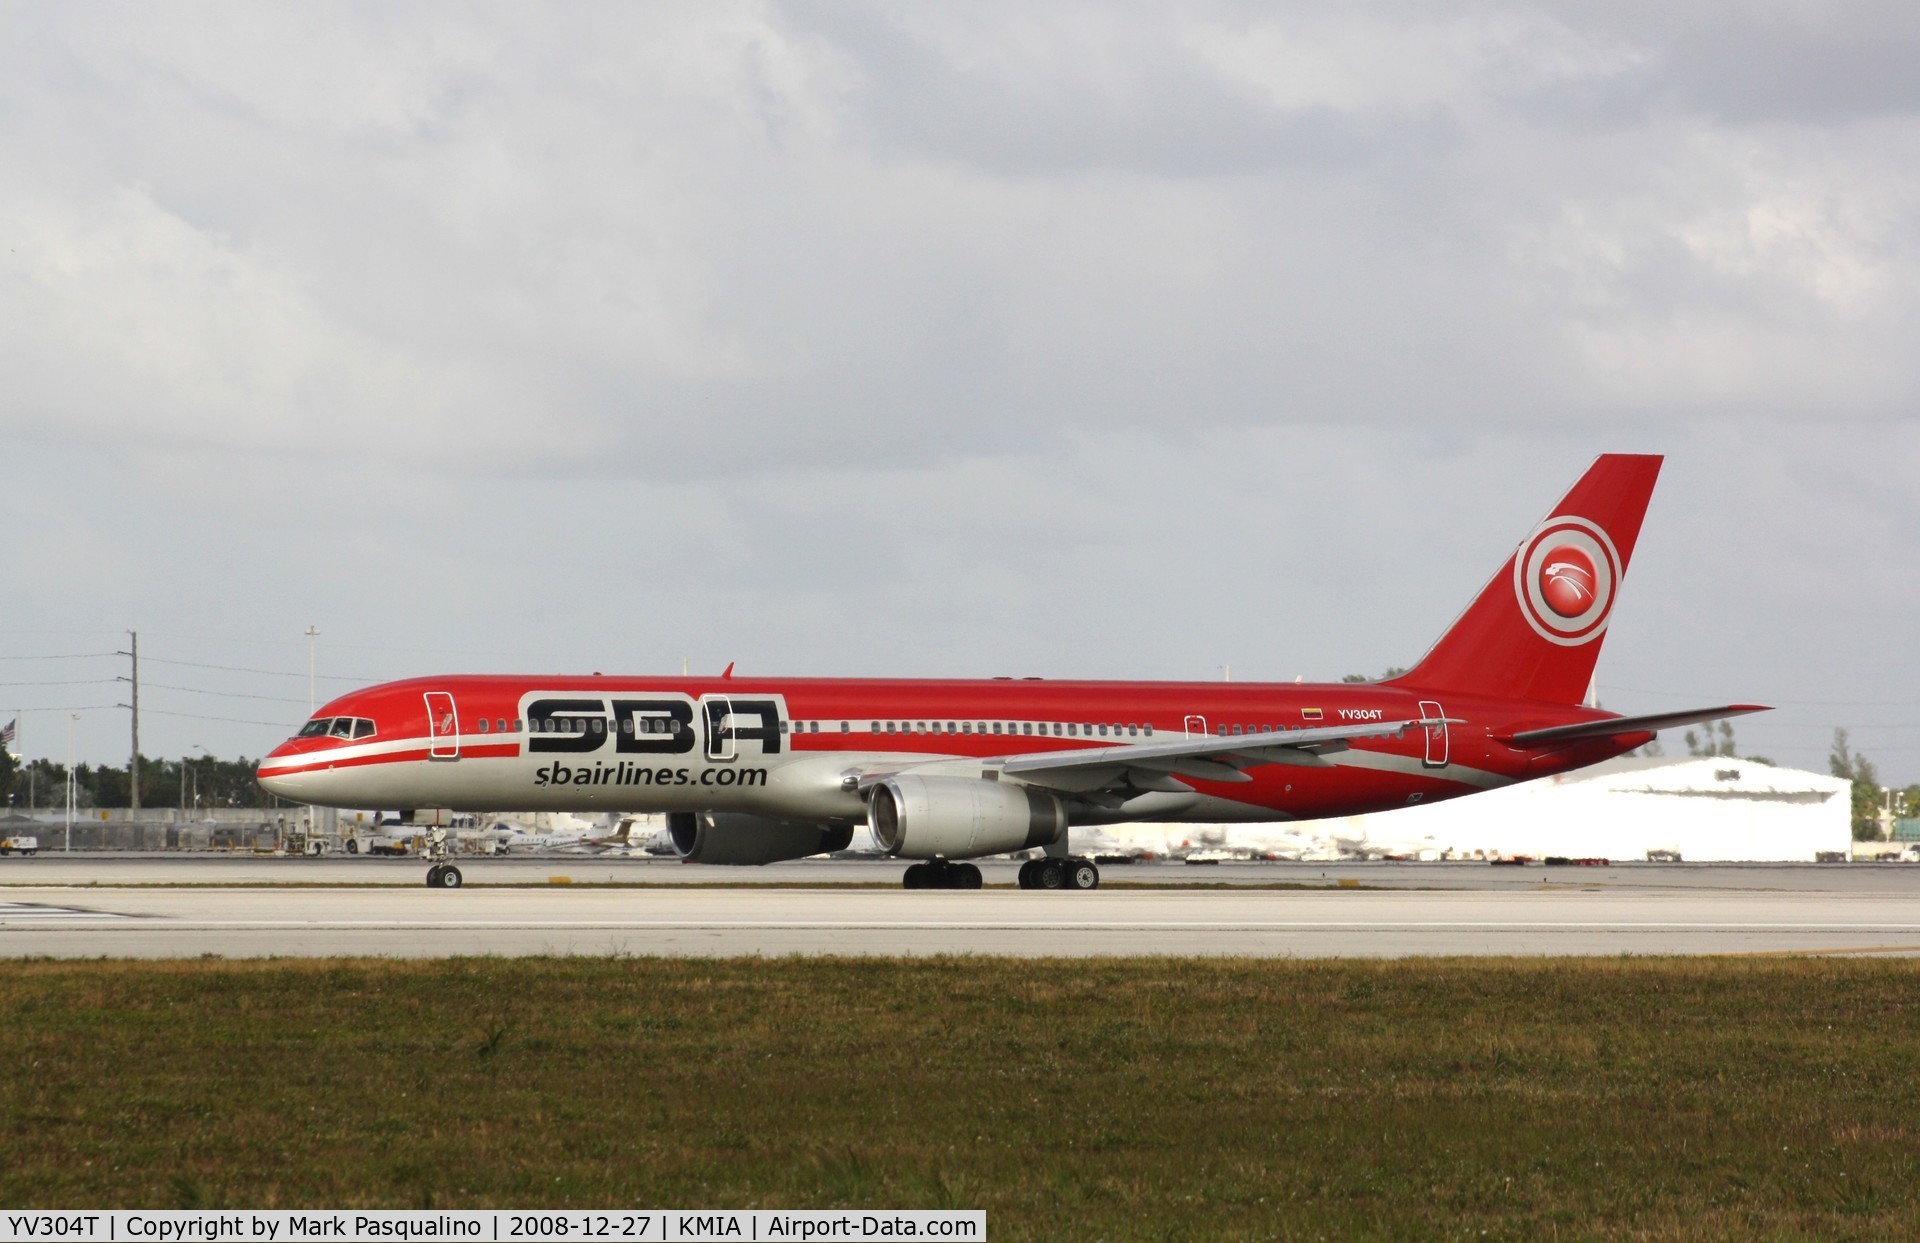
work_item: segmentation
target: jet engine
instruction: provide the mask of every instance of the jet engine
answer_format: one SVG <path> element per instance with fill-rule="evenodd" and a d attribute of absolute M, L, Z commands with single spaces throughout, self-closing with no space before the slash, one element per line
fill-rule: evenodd
<path fill-rule="evenodd" d="M 965 778 L 908 775 L 894 776 L 876 784 L 869 793 L 869 821 L 877 846 L 887 854 L 910 858 L 966 858 L 1041 847 L 1063 840 L 1067 829 L 1067 814 L 1061 801 L 1051 793 L 1011 783 Z"/>
<path fill-rule="evenodd" d="M 759 865 L 848 848 L 854 831 L 850 824 L 836 825 L 805 821 L 781 820 L 740 813 L 677 812 L 667 815 L 667 829 L 673 849 L 680 858 L 697 863 L 723 865 Z"/>

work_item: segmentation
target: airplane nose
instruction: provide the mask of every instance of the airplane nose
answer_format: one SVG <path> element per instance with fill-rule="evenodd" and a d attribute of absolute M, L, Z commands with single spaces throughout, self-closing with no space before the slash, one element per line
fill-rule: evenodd
<path fill-rule="evenodd" d="M 256 782 L 269 794 L 295 802 L 314 802 L 318 793 L 317 784 L 322 774 L 312 771 L 301 772 L 289 767 L 301 758 L 302 751 L 291 742 L 276 748 L 262 759 L 256 771 Z"/>
<path fill-rule="evenodd" d="M 304 801 L 301 796 L 299 787 L 303 784 L 303 778 L 297 775 L 273 772 L 264 761 L 256 773 L 256 779 L 261 788 L 271 795 L 293 801 Z"/>

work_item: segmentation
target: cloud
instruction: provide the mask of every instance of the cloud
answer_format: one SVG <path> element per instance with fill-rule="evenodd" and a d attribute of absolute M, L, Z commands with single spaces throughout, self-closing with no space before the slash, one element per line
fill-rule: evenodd
<path fill-rule="evenodd" d="M 1504 4 L 1179 7 L 1060 3 L 946 8 L 742 3 L 626 9 L 239 6 L 192 24 L 143 5 L 23 9 L 0 48 L 0 428 L 10 465 L 0 577 L 37 586 L 27 629 L 97 630 L 107 584 L 114 618 L 204 658 L 249 633 L 301 668 L 308 622 L 367 653 L 363 674 L 411 673 L 443 651 L 579 666 L 733 659 L 808 672 L 1037 672 L 1119 676 L 1328 676 L 1409 661 L 1590 454 L 1617 447 L 1672 453 L 1642 572 L 1624 601 L 1650 628 L 1619 647 L 1624 685 L 1741 692 L 1756 667 L 1804 699 L 1857 699 L 1904 668 L 1893 636 L 1916 602 L 1887 569 L 1913 559 L 1915 410 L 1920 146 L 1907 7 Z M 1794 584 L 1872 606 L 1839 634 Z M 1727 613 L 1741 634 L 1697 642 L 1690 618 Z M 1847 651 L 1816 673 L 1791 652 Z"/>

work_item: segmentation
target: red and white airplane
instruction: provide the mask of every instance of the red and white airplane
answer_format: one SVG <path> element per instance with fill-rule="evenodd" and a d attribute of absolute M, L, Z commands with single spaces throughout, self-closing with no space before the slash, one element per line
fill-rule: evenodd
<path fill-rule="evenodd" d="M 260 764 L 259 781 L 270 793 L 306 804 L 421 808 L 665 812 L 676 850 L 696 863 L 759 864 L 844 848 L 863 821 L 883 851 L 919 862 L 905 870 L 906 887 L 978 887 L 981 874 L 968 858 L 1039 848 L 1020 876 L 1022 887 L 1095 889 L 1100 877 L 1092 862 L 1068 854 L 1068 827 L 1133 821 L 1262 822 L 1350 815 L 1426 803 L 1591 765 L 1645 744 L 1656 731 L 1764 709 L 1744 704 L 1622 718 L 1582 704 L 1662 460 L 1655 456 L 1603 455 L 1530 534 L 1463 614 L 1409 673 L 1373 683 L 1299 684 L 736 678 L 665 677 L 451 675 L 390 683 L 338 697 Z M 455 888 L 461 874 L 441 857 L 427 883 Z"/>

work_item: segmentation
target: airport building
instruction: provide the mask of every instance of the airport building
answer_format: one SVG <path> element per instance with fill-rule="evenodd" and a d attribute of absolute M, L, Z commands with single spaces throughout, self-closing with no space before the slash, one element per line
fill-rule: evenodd
<path fill-rule="evenodd" d="M 1676 858 L 1688 861 L 1819 861 L 1822 855 L 1845 857 L 1851 846 L 1850 783 L 1829 775 L 1722 757 L 1659 758 L 1625 757 L 1569 773 L 1418 808 L 1317 823 L 1336 839 L 1363 842 L 1368 850 L 1424 854 L 1430 850 L 1458 858 L 1530 856 L 1629 860 Z"/>
<path fill-rule="evenodd" d="M 1848 857 L 1851 846 L 1850 784 L 1842 778 L 1732 758 L 1659 758 L 1625 757 L 1573 772 L 1422 806 L 1352 817 L 1264 824 L 1124 824 L 1093 830 L 1085 848 L 1100 852 L 1186 858 L 1190 863 L 1253 857 L 1329 862 L 1344 858 L 1481 859 L 1546 858 L 1712 862 L 1817 862 Z"/>

